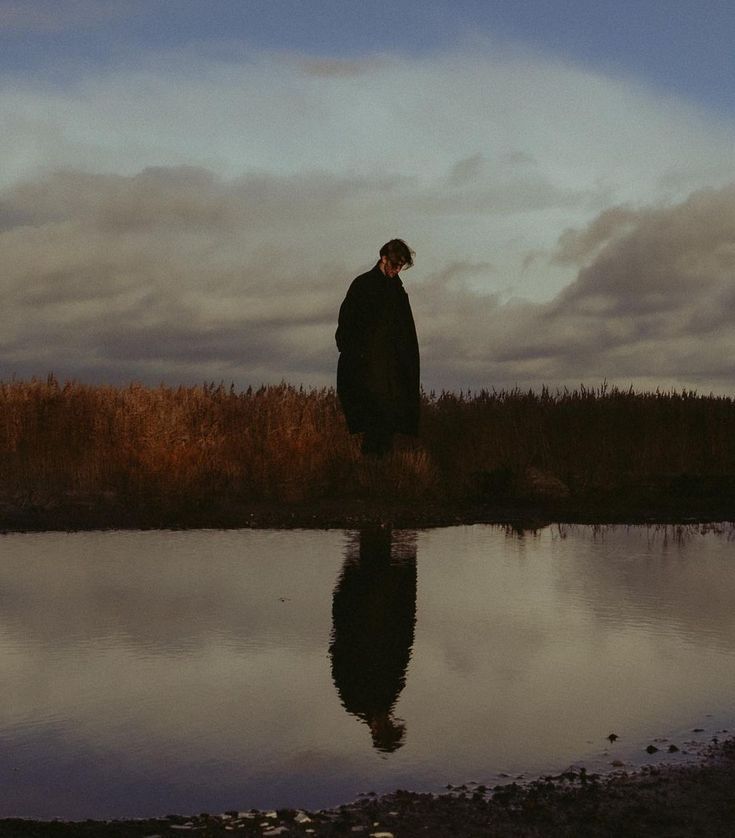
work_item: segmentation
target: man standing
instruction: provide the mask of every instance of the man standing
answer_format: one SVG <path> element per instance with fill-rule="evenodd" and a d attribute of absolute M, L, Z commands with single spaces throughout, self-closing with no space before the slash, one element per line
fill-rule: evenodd
<path fill-rule="evenodd" d="M 379 260 L 372 270 L 354 279 L 340 308 L 336 340 L 340 354 L 337 375 L 337 391 L 351 433 L 363 433 L 362 452 L 380 457 L 391 451 L 395 432 L 414 436 L 418 434 L 419 406 L 419 350 L 414 322 L 407 294 L 399 277 L 399 272 L 412 266 L 414 254 L 402 239 L 392 239 L 380 249 Z"/>

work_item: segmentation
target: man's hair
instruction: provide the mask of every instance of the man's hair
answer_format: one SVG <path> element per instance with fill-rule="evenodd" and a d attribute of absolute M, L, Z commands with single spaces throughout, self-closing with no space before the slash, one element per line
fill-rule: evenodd
<path fill-rule="evenodd" d="M 392 239 L 381 247 L 379 253 L 380 257 L 386 256 L 390 262 L 395 264 L 402 262 L 405 270 L 412 267 L 415 253 L 402 239 Z"/>

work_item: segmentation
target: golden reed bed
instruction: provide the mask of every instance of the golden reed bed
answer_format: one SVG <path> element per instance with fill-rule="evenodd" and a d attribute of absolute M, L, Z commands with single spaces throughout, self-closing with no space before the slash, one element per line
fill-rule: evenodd
<path fill-rule="evenodd" d="M 0 499 L 5 509 L 101 503 L 133 509 L 180 511 L 253 504 L 287 505 L 356 499 L 435 504 L 553 502 L 568 505 L 647 489 L 649 496 L 702 497 L 708 493 L 729 503 L 735 472 L 735 401 L 730 397 L 701 396 L 691 392 L 639 393 L 611 388 L 532 392 L 514 391 L 424 394 L 420 440 L 402 440 L 396 452 L 382 462 L 363 461 L 357 441 L 348 434 L 334 390 L 280 384 L 241 391 L 213 383 L 195 387 L 91 386 L 74 382 L 60 383 L 51 375 L 49 379 L 0 383 Z"/>

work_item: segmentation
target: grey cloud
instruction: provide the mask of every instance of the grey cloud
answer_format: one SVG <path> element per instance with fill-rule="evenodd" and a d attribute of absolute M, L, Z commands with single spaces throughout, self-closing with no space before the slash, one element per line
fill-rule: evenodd
<path fill-rule="evenodd" d="M 0 237 L 0 253 L 6 268 L 2 281 L 8 321 L 16 322 L 15 337 L 6 339 L 3 368 L 9 372 L 26 365 L 35 345 L 39 365 L 78 354 L 71 367 L 88 369 L 95 358 L 103 370 L 113 361 L 129 369 L 131 363 L 158 364 L 172 376 L 199 364 L 203 372 L 216 363 L 228 371 L 255 369 L 280 380 L 293 368 L 325 367 L 325 352 L 314 352 L 312 345 L 330 347 L 339 288 L 346 269 L 327 268 L 314 257 L 333 261 L 340 251 L 316 231 L 350 199 L 379 187 L 358 180 L 346 183 L 324 176 L 283 179 L 257 176 L 225 182 L 198 168 L 150 169 L 130 178 L 63 171 L 7 191 L 4 197 L 8 227 Z"/>
<path fill-rule="evenodd" d="M 484 174 L 486 163 L 484 156 L 479 152 L 471 156 L 460 160 L 452 166 L 448 177 L 448 181 L 451 186 L 461 186 L 476 179 Z"/>
<path fill-rule="evenodd" d="M 479 179 L 504 173 L 509 165 L 514 169 L 530 169 L 536 167 L 537 162 L 533 156 L 523 150 L 514 150 L 500 155 L 494 167 L 486 155 L 479 151 L 461 159 L 452 165 L 447 179 L 450 186 L 462 186 L 474 182 Z"/>
<path fill-rule="evenodd" d="M 295 334 L 304 325 L 295 318 L 292 322 L 282 317 L 280 321 L 242 322 L 227 326 L 215 324 L 204 326 L 186 321 L 175 323 L 157 322 L 147 325 L 120 326 L 107 330 L 95 340 L 101 354 L 110 361 L 137 361 L 174 359 L 184 363 L 205 363 L 214 361 L 228 368 L 237 358 L 246 358 L 250 364 L 261 364 L 265 362 L 293 361 L 294 357 L 310 358 L 313 353 L 295 343 Z"/>
<path fill-rule="evenodd" d="M 445 323 L 458 313 L 462 319 L 452 339 L 428 339 L 426 364 L 439 366 L 444 380 L 461 370 L 464 380 L 479 385 L 549 385 L 609 382 L 642 386 L 689 386 L 703 390 L 732 391 L 735 341 L 735 290 L 732 282 L 735 253 L 735 185 L 719 190 L 702 190 L 678 205 L 636 210 L 624 207 L 605 211 L 584 230 L 563 233 L 555 259 L 580 263 L 578 278 L 548 303 L 499 303 L 496 297 L 483 297 L 470 289 L 433 287 L 433 307 L 446 311 Z M 456 361 L 447 361 L 448 351 L 457 353 Z M 422 306 L 426 318 L 431 318 L 430 306 Z"/>
<path fill-rule="evenodd" d="M 565 323 L 588 340 L 582 341 L 580 361 L 589 356 L 611 376 L 616 373 L 612 349 L 627 355 L 627 368 L 635 367 L 638 374 L 660 374 L 671 380 L 686 380 L 730 387 L 731 359 L 734 335 L 735 296 L 732 292 L 733 260 L 735 253 L 735 185 L 719 190 L 702 190 L 676 206 L 604 214 L 581 235 L 599 252 L 581 269 L 577 279 L 543 311 L 555 330 Z M 717 332 L 713 332 L 713 304 L 718 307 Z M 570 240 L 567 236 L 560 247 L 568 252 Z"/>
<path fill-rule="evenodd" d="M 131 177 L 63 171 L 11 188 L 0 194 L 0 244 L 3 342 L 0 351 L 0 376 L 55 373 L 90 380 L 199 381 L 225 377 L 243 385 L 282 380 L 318 385 L 333 382 L 336 359 L 334 332 L 338 308 L 351 278 L 372 264 L 371 250 L 388 237 L 401 218 L 412 220 L 409 232 L 421 229 L 422 202 L 441 201 L 447 184 L 423 184 L 412 178 L 260 174 L 225 180 L 202 168 L 151 168 Z M 405 277 L 419 331 L 425 388 L 532 386 L 608 382 L 731 390 L 735 341 L 735 185 L 719 190 L 704 190 L 673 206 L 606 209 L 584 230 L 563 232 L 553 260 L 580 266 L 576 279 L 548 303 L 509 300 L 479 289 L 497 287 L 499 268 L 492 263 L 447 258 L 428 269 L 421 263 Z M 472 185 L 456 189 L 451 201 L 473 200 Z M 421 252 L 413 234 L 405 236 Z"/>
<path fill-rule="evenodd" d="M 423 194 L 412 192 L 404 197 L 403 205 L 427 214 L 468 214 L 466 215 L 535 212 L 552 208 L 575 207 L 590 201 L 592 193 L 557 185 L 534 168 L 533 161 L 521 152 L 502 155 L 492 160 L 478 152 L 455 161 L 443 179 L 432 188 L 425 190 Z"/>
<path fill-rule="evenodd" d="M 622 207 L 616 207 L 603 211 L 585 230 L 567 229 L 560 237 L 557 249 L 554 255 L 554 260 L 562 264 L 584 264 L 590 257 L 595 255 L 600 247 L 610 242 L 612 238 L 632 228 L 636 219 L 636 213 L 632 210 Z"/>
<path fill-rule="evenodd" d="M 510 152 L 505 155 L 505 162 L 515 166 L 521 166 L 536 165 L 537 162 L 535 157 L 526 151 L 519 149 L 517 149 Z"/>
<path fill-rule="evenodd" d="M 12 206 L 0 201 L 0 232 L 14 228 L 25 224 L 29 224 L 33 222 L 33 216 L 24 212 L 21 208 Z"/>
<path fill-rule="evenodd" d="M 593 262 L 582 269 L 577 280 L 559 295 L 557 307 L 575 310 L 593 295 L 606 296 L 613 312 L 631 314 L 679 311 L 686 305 L 693 312 L 709 296 L 730 288 L 730 279 L 735 261 L 735 185 L 719 190 L 705 190 L 694 194 L 684 202 L 673 207 L 619 213 L 615 224 L 609 226 L 603 236 L 600 217 L 588 230 L 586 236 L 591 241 L 597 239 L 601 249 Z M 621 235 L 617 233 L 622 221 L 629 228 Z M 568 250 L 569 240 L 562 242 L 562 250 Z"/>
<path fill-rule="evenodd" d="M 33 308 L 69 304 L 82 304 L 89 301 L 96 302 L 111 301 L 126 290 L 118 285 L 100 286 L 99 279 L 109 267 L 114 269 L 114 265 L 108 265 L 101 262 L 75 269 L 57 270 L 50 270 L 44 278 L 45 282 L 32 284 L 19 288 L 16 297 L 18 304 Z"/>
<path fill-rule="evenodd" d="M 6 191 L 8 197 L 0 206 L 0 218 L 6 218 L 5 227 L 15 218 L 36 224 L 69 219 L 82 221 L 95 229 L 116 232 L 157 227 L 222 230 L 237 229 L 245 233 L 254 226 L 263 227 L 302 219 L 305 213 L 334 213 L 365 195 L 386 193 L 415 182 L 409 177 L 340 177 L 327 172 L 282 176 L 252 173 L 228 181 L 201 167 L 176 166 L 172 167 L 149 167 L 134 176 L 92 174 L 68 169 L 54 172 L 43 178 L 20 184 Z"/>

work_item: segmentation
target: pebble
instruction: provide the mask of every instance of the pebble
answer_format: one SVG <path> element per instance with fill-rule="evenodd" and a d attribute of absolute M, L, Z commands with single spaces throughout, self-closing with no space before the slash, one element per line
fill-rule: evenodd
<path fill-rule="evenodd" d="M 285 834 L 289 832 L 288 828 L 284 826 L 281 826 L 268 829 L 263 832 L 263 836 L 279 836 Z"/>
<path fill-rule="evenodd" d="M 393 833 L 387 832 L 377 832 L 375 833 L 371 833 L 371 838 L 394 838 L 394 837 Z"/>
<path fill-rule="evenodd" d="M 296 823 L 302 824 L 307 823 L 311 823 L 312 819 L 309 816 L 302 812 L 299 812 L 294 819 Z"/>

